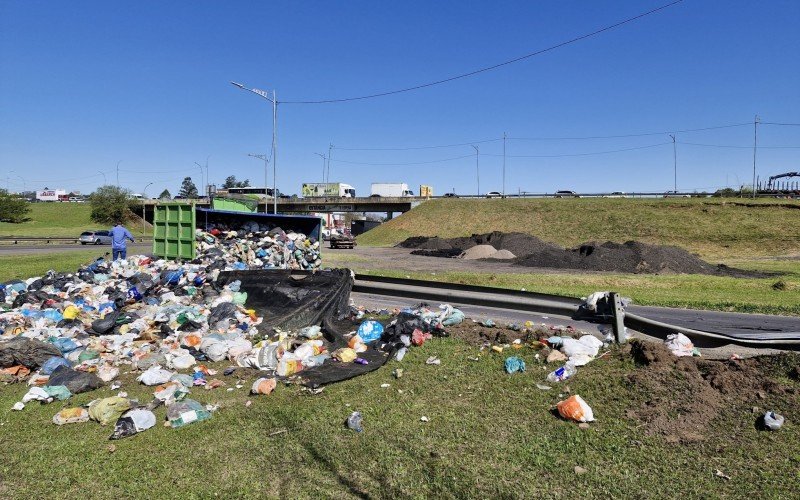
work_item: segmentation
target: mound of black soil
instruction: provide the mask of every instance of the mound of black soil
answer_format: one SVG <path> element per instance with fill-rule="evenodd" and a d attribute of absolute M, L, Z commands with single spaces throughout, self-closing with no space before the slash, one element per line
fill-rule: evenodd
<path fill-rule="evenodd" d="M 491 233 L 448 239 L 433 237 L 412 237 L 402 242 L 397 246 L 417 249 L 411 254 L 441 257 L 456 257 L 463 251 L 477 245 L 490 245 L 499 250 L 508 250 L 518 257 L 510 262 L 520 266 L 531 267 L 633 273 L 658 274 L 662 273 L 699 274 L 738 277 L 768 277 L 774 274 L 735 269 L 722 265 L 713 265 L 678 247 L 647 244 L 635 241 L 629 241 L 622 244 L 608 241 L 604 243 L 588 242 L 572 249 L 566 249 L 533 236 L 521 233 L 504 233 L 496 231 Z"/>

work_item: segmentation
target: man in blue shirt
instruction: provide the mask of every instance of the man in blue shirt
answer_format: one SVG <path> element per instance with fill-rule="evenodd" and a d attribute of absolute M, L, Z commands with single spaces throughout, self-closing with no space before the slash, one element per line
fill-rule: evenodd
<path fill-rule="evenodd" d="M 131 242 L 135 242 L 131 233 L 123 226 L 119 222 L 109 231 L 112 239 L 112 254 L 113 260 L 117 260 L 118 258 L 125 259 L 127 254 L 126 241 L 128 238 Z"/>

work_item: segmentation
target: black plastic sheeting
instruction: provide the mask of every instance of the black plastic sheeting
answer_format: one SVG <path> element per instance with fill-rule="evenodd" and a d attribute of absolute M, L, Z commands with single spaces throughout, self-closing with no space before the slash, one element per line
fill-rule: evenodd
<path fill-rule="evenodd" d="M 346 319 L 350 312 L 349 299 L 353 283 L 352 273 L 347 268 L 321 271 L 258 270 L 221 272 L 216 284 L 222 286 L 237 280 L 241 281 L 240 290 L 248 293 L 246 307 L 254 309 L 265 320 L 257 327 L 260 333 L 270 335 L 277 329 L 294 332 L 308 326 L 321 325 L 327 350 L 331 353 L 337 349 L 349 346 L 346 335 L 357 328 L 358 324 Z M 289 378 L 306 386 L 314 388 L 327 384 L 346 380 L 376 370 L 385 364 L 397 349 L 396 343 L 376 341 L 364 352 L 358 354 L 359 358 L 366 360 L 367 364 L 343 363 L 330 359 L 320 366 L 308 368 Z"/>

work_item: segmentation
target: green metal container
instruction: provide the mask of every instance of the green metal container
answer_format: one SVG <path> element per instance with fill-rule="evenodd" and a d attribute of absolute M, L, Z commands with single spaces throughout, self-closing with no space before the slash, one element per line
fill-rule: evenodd
<path fill-rule="evenodd" d="M 190 260 L 196 257 L 195 232 L 196 225 L 195 208 L 194 203 L 160 203 L 154 206 L 154 219 L 153 254 L 166 259 Z"/>
<path fill-rule="evenodd" d="M 251 200 L 228 198 L 214 198 L 212 201 L 212 209 L 217 210 L 251 213 L 256 213 L 258 201 L 256 200 Z"/>

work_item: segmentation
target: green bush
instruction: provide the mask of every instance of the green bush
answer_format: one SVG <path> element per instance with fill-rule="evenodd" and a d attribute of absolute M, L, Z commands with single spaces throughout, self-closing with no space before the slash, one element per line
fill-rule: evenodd
<path fill-rule="evenodd" d="M 124 222 L 130 219 L 133 215 L 133 209 L 137 206 L 137 202 L 130 197 L 130 190 L 114 186 L 102 186 L 95 191 L 90 197 L 91 209 L 91 218 L 94 222 L 108 224 L 113 224 L 117 222 Z"/>
<path fill-rule="evenodd" d="M 0 222 L 20 223 L 27 220 L 27 215 L 30 209 L 29 204 L 26 200 L 18 196 L 10 194 L 5 190 L 0 189 Z"/>

